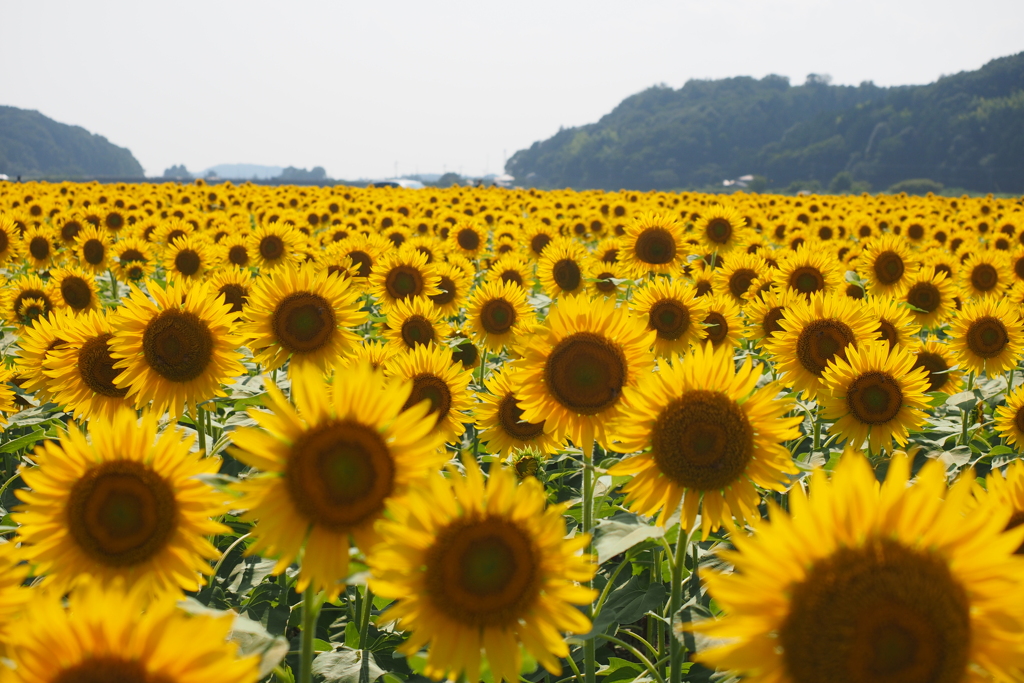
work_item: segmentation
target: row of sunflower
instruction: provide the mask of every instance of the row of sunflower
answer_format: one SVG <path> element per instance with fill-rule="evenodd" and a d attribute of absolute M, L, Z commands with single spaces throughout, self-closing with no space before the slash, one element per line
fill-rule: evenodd
<path fill-rule="evenodd" d="M 953 681 L 1024 677 L 1024 476 L 1024 378 L 1015 373 L 1024 354 L 1024 204 L 991 198 L 713 196 L 694 194 L 206 186 L 195 185 L 0 184 L 0 265 L 3 269 L 0 410 L 6 544 L 0 544 L 3 677 L 20 681 L 404 681 L 418 678 L 575 683 L 705 680 L 713 667 L 765 681 Z"/>

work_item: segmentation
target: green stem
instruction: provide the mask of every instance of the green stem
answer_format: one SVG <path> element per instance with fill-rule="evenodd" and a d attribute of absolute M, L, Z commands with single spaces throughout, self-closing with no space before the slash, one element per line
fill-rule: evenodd
<path fill-rule="evenodd" d="M 199 447 L 202 454 L 207 454 L 206 445 L 205 410 L 197 405 L 195 407 L 194 423 L 198 434 Z"/>
<path fill-rule="evenodd" d="M 594 522 L 594 469 L 593 465 L 594 445 L 591 443 L 585 446 L 586 451 L 583 455 L 582 518 L 582 531 L 591 535 L 591 543 L 588 551 L 592 546 Z M 584 683 L 596 683 L 596 645 L 594 637 L 584 641 Z M 592 620 L 595 614 L 593 604 L 588 609 L 589 615 Z M 593 587 L 593 580 L 588 582 L 588 587 Z"/>
<path fill-rule="evenodd" d="M 118 300 L 118 294 L 117 281 L 115 276 L 112 271 L 112 269 L 108 269 L 109 276 L 111 281 L 111 289 L 112 301 L 116 307 Z"/>
<path fill-rule="evenodd" d="M 487 351 L 485 347 L 481 352 L 479 367 L 479 372 L 478 383 L 479 391 L 484 392 L 484 377 L 487 360 Z M 480 433 L 479 428 L 475 425 L 473 425 L 473 454 L 475 459 L 479 452 L 479 440 Z"/>
<path fill-rule="evenodd" d="M 672 620 L 681 607 L 682 595 L 682 576 L 688 541 L 688 535 L 680 526 L 676 546 L 671 578 L 671 588 L 668 619 Z M 682 679 L 682 646 L 678 639 L 670 635 L 669 639 L 670 653 L 670 672 L 669 679 L 670 683 L 679 683 Z"/>
<path fill-rule="evenodd" d="M 569 657 L 566 658 L 570 666 L 574 673 L 575 680 L 579 683 L 583 683 L 580 671 L 577 665 L 570 655 Z"/>
<path fill-rule="evenodd" d="M 598 616 L 613 586 L 615 580 L 623 569 L 630 564 L 630 560 L 627 558 L 622 561 L 609 578 L 605 586 L 600 595 L 595 608 L 594 609 L 594 619 Z"/>
<path fill-rule="evenodd" d="M 366 586 L 362 612 L 360 616 L 359 634 L 360 660 L 360 664 L 359 683 L 369 683 L 369 652 L 367 648 L 368 644 L 368 630 L 373 603 L 373 594 L 369 586 Z"/>
<path fill-rule="evenodd" d="M 968 432 L 969 426 L 968 415 L 973 413 L 973 411 L 969 411 L 961 410 L 962 416 L 962 432 L 960 441 L 961 445 L 968 445 Z"/>
<path fill-rule="evenodd" d="M 306 589 L 303 596 L 303 602 L 300 659 L 300 671 L 298 683 L 312 683 L 312 664 L 314 649 L 313 645 L 317 616 L 317 592 L 311 583 Z"/>
<path fill-rule="evenodd" d="M 600 637 L 628 651 L 639 659 L 657 683 L 666 683 L 655 667 L 646 656 L 636 648 L 620 639 L 609 635 L 601 634 Z"/>
<path fill-rule="evenodd" d="M 215 581 L 221 567 L 226 559 L 232 551 L 250 535 L 248 533 L 241 536 L 232 543 L 224 552 L 216 564 L 205 591 L 207 602 L 211 598 L 215 585 Z"/>

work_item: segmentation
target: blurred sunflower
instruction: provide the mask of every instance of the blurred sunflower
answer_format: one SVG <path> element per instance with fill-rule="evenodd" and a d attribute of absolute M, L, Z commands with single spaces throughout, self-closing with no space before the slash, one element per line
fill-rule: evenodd
<path fill-rule="evenodd" d="M 618 262 L 610 263 L 601 261 L 591 256 L 585 265 L 584 270 L 592 275 L 587 285 L 586 293 L 594 297 L 617 297 L 628 290 L 628 283 L 616 282 L 616 280 L 629 280 L 626 266 Z"/>
<path fill-rule="evenodd" d="M 513 283 L 492 282 L 483 284 L 476 289 L 467 306 L 466 320 L 475 340 L 491 352 L 499 353 L 503 347 L 511 346 L 514 341 L 533 325 L 533 313 L 524 290 Z"/>
<path fill-rule="evenodd" d="M 486 282 L 511 282 L 521 287 L 528 292 L 532 290 L 532 284 L 533 278 L 532 267 L 526 258 L 517 254 L 509 254 L 499 258 L 492 263 L 485 275 Z"/>
<path fill-rule="evenodd" d="M 13 220 L 5 214 L 0 213 L 0 267 L 10 262 L 16 262 L 20 259 L 22 242 L 17 228 Z"/>
<path fill-rule="evenodd" d="M 197 234 L 177 238 L 164 250 L 163 263 L 168 280 L 180 278 L 191 280 L 201 280 L 207 271 L 216 265 L 214 250 L 205 237 Z"/>
<path fill-rule="evenodd" d="M 77 235 L 84 228 L 84 223 L 77 213 L 73 213 L 59 218 L 53 223 L 56 227 L 56 235 L 61 245 L 68 248 L 73 248 Z"/>
<path fill-rule="evenodd" d="M 449 242 L 459 253 L 468 258 L 473 259 L 479 258 L 487 248 L 488 231 L 480 226 L 475 221 L 466 219 L 461 221 L 452 227 L 449 236 Z"/>
<path fill-rule="evenodd" d="M 215 296 L 223 296 L 225 302 L 230 308 L 230 312 L 236 316 L 236 320 L 241 320 L 243 317 L 242 313 L 255 283 L 255 280 L 250 270 L 232 266 L 219 269 L 207 279 Z"/>
<path fill-rule="evenodd" d="M 523 411 L 516 398 L 517 386 L 512 374 L 501 370 L 497 370 L 483 381 L 488 392 L 481 392 L 476 395 L 483 403 L 475 408 L 476 424 L 482 442 L 489 444 L 489 452 L 505 456 L 515 449 L 534 448 L 543 454 L 549 454 L 557 451 L 562 444 L 545 431 L 545 421 L 535 422 L 528 422 L 522 419 Z"/>
<path fill-rule="evenodd" d="M 173 283 L 163 287 L 151 280 L 146 283 L 149 296 L 133 284 L 130 296 L 110 319 L 115 334 L 110 342 L 116 368 L 124 371 L 114 380 L 117 387 L 126 388 L 139 409 L 152 402 L 154 411 L 162 414 L 166 409 L 175 420 L 187 404 L 195 416 L 197 403 L 225 394 L 221 384 L 246 373 L 240 362 L 241 338 L 234 331 L 233 317 L 228 306 L 216 299 L 207 283 L 196 284 L 186 291 L 182 285 Z"/>
<path fill-rule="evenodd" d="M 43 225 L 30 228 L 24 234 L 22 240 L 25 259 L 32 268 L 38 271 L 43 271 L 49 268 L 58 255 L 55 245 L 55 234 L 49 226 Z"/>
<path fill-rule="evenodd" d="M 521 665 L 520 645 L 553 675 L 561 672 L 559 658 L 569 657 L 569 649 L 559 632 L 586 633 L 592 624 L 575 605 L 589 605 L 597 593 L 576 583 L 590 581 L 597 569 L 591 558 L 579 553 L 590 542 L 587 533 L 565 539 L 564 504 L 548 506 L 543 486 L 533 477 L 516 484 L 516 477 L 506 468 L 493 468 L 486 482 L 474 459 L 465 459 L 466 476 L 455 474 L 448 480 L 435 476 L 389 506 L 389 515 L 379 528 L 384 541 L 367 559 L 372 571 L 369 585 L 375 593 L 395 601 L 379 618 L 380 624 L 397 620 L 397 627 L 411 634 L 399 651 L 411 656 L 429 644 L 425 673 L 433 679 L 465 677 L 467 681 L 480 681 L 482 650 L 495 681 L 518 682 Z"/>
<path fill-rule="evenodd" d="M 113 246 L 111 267 L 116 277 L 120 280 L 131 283 L 137 283 L 148 277 L 152 276 L 155 270 L 155 263 L 152 253 L 152 247 L 146 242 L 136 236 L 129 236 L 120 240 Z"/>
<path fill-rule="evenodd" d="M 90 576 L 107 585 L 119 578 L 129 585 L 142 584 L 147 594 L 198 590 L 203 582 L 200 575 L 213 573 L 208 561 L 221 555 L 206 538 L 230 530 L 212 519 L 227 512 L 228 497 L 203 481 L 200 475 L 216 474 L 221 459 L 189 452 L 195 439 L 173 426 L 157 435 L 158 414 L 145 410 L 139 420 L 133 410 L 125 409 L 112 416 L 90 419 L 90 440 L 76 426 L 60 433 L 59 441 L 49 440 L 36 448 L 33 458 L 37 466 L 22 471 L 21 476 L 28 488 L 15 491 L 24 504 L 12 516 L 19 524 L 17 532 L 24 558 L 50 577 L 48 584 L 60 592 L 87 581 Z"/>
<path fill-rule="evenodd" d="M 946 343 L 931 338 L 926 340 L 916 352 L 915 368 L 924 368 L 928 374 L 929 383 L 928 392 L 941 392 L 951 395 L 959 392 L 962 388 L 963 384 L 962 380 L 963 372 L 957 369 L 959 360 Z"/>
<path fill-rule="evenodd" d="M 297 590 L 301 592 L 311 584 L 334 601 L 348 576 L 350 536 L 365 553 L 379 540 L 374 528 L 389 501 L 440 469 L 447 459 L 427 401 L 418 400 L 409 405 L 413 389 L 411 381 L 388 382 L 365 362 L 349 366 L 329 387 L 320 372 L 308 365 L 292 377 L 292 406 L 274 384 L 267 384 L 266 404 L 271 412 L 253 409 L 248 413 L 260 426 L 240 428 L 233 433 L 232 455 L 260 472 L 233 486 L 243 495 L 238 504 L 247 511 L 242 518 L 256 523 L 252 533 L 256 539 L 247 552 L 276 558 L 275 575 L 283 572 L 301 556 Z"/>
<path fill-rule="evenodd" d="M 790 288 L 772 287 L 767 291 L 751 296 L 742 310 L 747 321 L 746 336 L 758 345 L 763 347 L 766 340 L 772 337 L 775 333 L 784 331 L 779 322 L 784 318 L 788 307 L 801 296 Z"/>
<path fill-rule="evenodd" d="M 673 274 L 679 272 L 686 255 L 683 243 L 683 225 L 670 215 L 653 213 L 644 213 L 631 222 L 621 240 L 621 246 L 616 253 L 617 260 L 634 276 L 638 278 L 650 273 Z"/>
<path fill-rule="evenodd" d="M 1005 397 L 1006 403 L 996 408 L 995 425 L 996 432 L 1006 440 L 1007 444 L 1013 447 L 1019 452 L 1024 452 L 1024 385 L 1014 390 Z"/>
<path fill-rule="evenodd" d="M 222 263 L 241 269 L 248 268 L 253 265 L 254 260 L 250 254 L 249 237 L 249 230 L 231 233 L 216 244 L 217 260 Z"/>
<path fill-rule="evenodd" d="M 112 246 L 112 239 L 109 232 L 88 224 L 76 235 L 75 250 L 79 263 L 84 269 L 97 274 L 107 270 Z"/>
<path fill-rule="evenodd" d="M 949 346 L 960 359 L 960 367 L 979 374 L 987 373 L 991 376 L 1008 370 L 1016 366 L 1024 350 L 1024 323 L 1021 319 L 1018 308 L 1005 299 L 986 297 L 978 301 L 967 303 L 953 320 L 949 332 L 950 337 Z"/>
<path fill-rule="evenodd" d="M 399 352 L 393 345 L 379 341 L 369 340 L 364 338 L 347 357 L 343 359 L 340 365 L 341 368 L 349 368 L 362 363 L 366 364 L 375 371 L 382 370 L 389 360 Z"/>
<path fill-rule="evenodd" d="M 94 276 L 81 268 L 72 265 L 56 269 L 50 273 L 51 280 L 55 285 L 55 289 L 63 306 L 77 313 L 95 310 L 100 303 Z"/>
<path fill-rule="evenodd" d="M 49 354 L 66 343 L 63 332 L 70 328 L 73 323 L 74 313 L 67 309 L 60 309 L 36 320 L 34 324 L 23 329 L 18 339 L 19 349 L 18 356 L 15 360 L 15 366 L 19 374 L 25 378 L 21 388 L 28 393 L 34 393 L 36 399 L 42 404 L 48 402 L 52 394 L 50 387 L 52 380 L 43 373 L 43 366 Z"/>
<path fill-rule="evenodd" d="M 403 407 L 407 409 L 429 399 L 428 415 L 433 417 L 436 432 L 441 435 L 446 443 L 456 443 L 465 430 L 463 421 L 468 419 L 465 415 L 473 406 L 472 396 L 468 388 L 472 373 L 454 360 L 452 350 L 446 347 L 437 345 L 420 345 L 405 353 L 397 354 L 390 359 L 385 366 L 385 374 L 399 382 L 412 382 L 413 388 Z"/>
<path fill-rule="evenodd" d="M 547 248 L 558 234 L 557 230 L 541 221 L 536 220 L 532 220 L 525 226 L 522 237 L 523 244 L 525 244 L 530 255 L 535 259 L 540 259 Z"/>
<path fill-rule="evenodd" d="M 857 270 L 868 283 L 869 294 L 879 296 L 900 297 L 906 290 L 908 280 L 915 269 L 911 251 L 906 242 L 900 236 L 888 234 L 873 239 L 866 243 L 857 261 Z"/>
<path fill-rule="evenodd" d="M 1018 595 L 1024 582 L 1024 561 L 1011 554 L 1024 538 L 1024 530 L 1002 534 L 1011 512 L 964 511 L 974 477 L 963 477 L 948 491 L 943 464 L 930 460 L 911 485 L 909 460 L 900 454 L 893 457 L 881 487 L 866 458 L 850 453 L 841 459 L 830 482 L 821 468 L 811 473 L 809 497 L 800 486 L 790 490 L 790 514 L 769 502 L 771 521 L 759 524 L 753 535 L 735 534 L 730 539 L 737 549 L 720 553 L 736 568 L 732 573 L 702 572 L 710 593 L 724 612 L 724 617 L 683 626 L 722 640 L 696 656 L 706 666 L 733 671 L 754 682 L 847 681 L 982 681 L 991 674 L 1008 680 L 1024 659 L 1024 643 L 1016 636 L 1022 616 Z"/>
<path fill-rule="evenodd" d="M 149 236 L 149 241 L 166 248 L 171 246 L 175 240 L 193 235 L 196 230 L 194 225 L 186 221 L 176 218 L 171 218 L 159 224 Z"/>
<path fill-rule="evenodd" d="M 27 274 L 5 284 L 3 295 L 3 318 L 21 328 L 30 325 L 40 318 L 46 317 L 54 310 L 63 306 L 52 279 L 45 281 L 35 274 Z"/>

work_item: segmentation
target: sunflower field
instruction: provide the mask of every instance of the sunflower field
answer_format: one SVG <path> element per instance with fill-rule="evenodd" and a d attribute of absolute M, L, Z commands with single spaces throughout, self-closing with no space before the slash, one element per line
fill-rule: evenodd
<path fill-rule="evenodd" d="M 0 183 L 0 516 L 0 683 L 398 683 L 430 679 L 477 683 L 668 683 L 714 681 L 897 683 L 1024 680 L 1024 371 L 1024 203 L 1018 199 L 887 196 L 791 196 L 523 190 L 277 187 L 193 184 Z"/>

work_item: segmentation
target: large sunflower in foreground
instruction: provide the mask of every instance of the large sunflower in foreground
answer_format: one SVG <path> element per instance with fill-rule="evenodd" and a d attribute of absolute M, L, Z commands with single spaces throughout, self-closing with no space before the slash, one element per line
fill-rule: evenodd
<path fill-rule="evenodd" d="M 866 306 L 858 301 L 834 294 L 827 295 L 817 294 L 808 301 L 796 300 L 785 309 L 784 317 L 777 322 L 782 329 L 763 342 L 763 346 L 774 358 L 778 372 L 785 373 L 784 381 L 798 391 L 803 391 L 807 399 L 813 399 L 823 387 L 822 376 L 829 362 L 836 358 L 845 358 L 846 351 L 864 341 L 877 339 L 877 323 Z"/>
<path fill-rule="evenodd" d="M 480 440 L 489 444 L 489 452 L 506 455 L 513 449 L 534 448 L 545 454 L 556 452 L 561 444 L 549 434 L 545 432 L 545 421 L 529 422 L 522 419 L 523 411 L 517 399 L 518 387 L 511 374 L 498 370 L 485 380 L 486 392 L 477 393 L 477 397 L 482 403 L 475 408 L 476 425 L 480 433 Z"/>
<path fill-rule="evenodd" d="M 14 683 L 196 683 L 202 680 L 220 683 L 255 683 L 259 678 L 258 657 L 239 658 L 238 645 L 227 640 L 233 625 L 233 616 L 186 615 L 171 597 L 153 601 L 139 589 L 127 590 L 120 584 L 108 587 L 93 583 L 76 590 L 71 594 L 66 607 L 59 593 L 43 589 L 36 594 L 18 625 L 16 637 L 12 638 L 8 655 L 13 665 L 4 680 Z"/>
<path fill-rule="evenodd" d="M 696 289 L 679 278 L 656 278 L 637 288 L 634 292 L 631 303 L 632 308 L 637 315 L 646 318 L 648 328 L 656 333 L 653 343 L 653 351 L 660 356 L 670 357 L 676 354 L 684 354 L 708 335 L 702 323 L 709 313 L 710 297 L 697 297 Z"/>
<path fill-rule="evenodd" d="M 645 276 L 649 273 L 659 273 L 673 274 L 678 272 L 684 263 L 687 252 L 683 243 L 683 225 L 672 216 L 645 212 L 627 227 L 616 255 L 619 261 L 636 277 Z"/>
<path fill-rule="evenodd" d="M 495 681 L 518 682 L 521 664 L 520 645 L 552 674 L 560 674 L 559 658 L 570 656 L 561 632 L 584 633 L 591 629 L 590 620 L 574 606 L 591 604 L 597 593 L 574 582 L 589 582 L 597 569 L 590 557 L 579 553 L 590 542 L 587 533 L 566 539 L 565 504 L 546 506 L 545 488 L 533 477 L 516 485 L 514 475 L 508 469 L 493 467 L 486 482 L 474 459 L 466 459 L 466 476 L 455 474 L 448 480 L 435 476 L 388 507 L 391 516 L 379 526 L 383 541 L 368 557 L 372 575 L 369 585 L 376 594 L 396 600 L 378 620 L 382 623 L 397 619 L 397 627 L 410 633 L 400 650 L 410 656 L 429 644 L 425 673 L 436 681 L 446 676 L 453 681 L 463 673 L 468 681 L 480 681 L 481 658 L 485 655 Z"/>
<path fill-rule="evenodd" d="M 756 683 L 850 682 L 900 681 L 950 683 L 1014 678 L 1024 665 L 1024 641 L 1019 637 L 1024 616 L 1024 558 L 1012 555 L 1024 537 L 1024 528 L 1003 534 L 1011 515 L 1009 509 L 965 511 L 972 486 L 973 474 L 947 489 L 944 465 L 934 460 L 926 464 L 909 487 L 910 465 L 905 455 L 893 457 L 881 487 L 866 459 L 851 452 L 842 458 L 830 482 L 821 469 L 811 474 L 809 497 L 800 486 L 790 490 L 789 514 L 770 503 L 772 521 L 758 524 L 753 535 L 735 534 L 730 538 L 737 550 L 719 553 L 736 568 L 732 573 L 702 572 L 711 594 L 726 616 L 687 626 L 722 640 L 696 657 L 706 665 L 739 673 Z"/>
<path fill-rule="evenodd" d="M 193 410 L 198 403 L 224 394 L 221 384 L 245 373 L 238 350 L 242 339 L 234 333 L 233 317 L 228 306 L 213 294 L 206 283 L 192 285 L 187 291 L 181 284 L 170 284 L 165 288 L 151 280 L 146 285 L 151 299 L 134 284 L 130 296 L 111 318 L 114 334 L 110 344 L 116 362 L 114 367 L 124 371 L 115 379 L 115 387 L 129 387 L 129 395 L 140 408 L 152 401 L 154 410 L 160 413 L 167 409 L 173 418 L 179 417 L 186 402 Z"/>
<path fill-rule="evenodd" d="M 249 411 L 260 427 L 239 429 L 234 434 L 233 456 L 262 472 L 235 485 L 243 495 L 237 506 L 248 510 L 243 519 L 256 522 L 249 551 L 278 559 L 273 572 L 282 573 L 302 554 L 297 590 L 302 591 L 311 583 L 334 600 L 348 575 L 350 535 L 365 553 L 378 540 L 373 526 L 381 517 L 387 502 L 412 484 L 439 470 L 447 460 L 424 400 L 407 409 L 403 407 L 413 390 L 411 381 L 386 383 L 384 376 L 365 363 L 352 365 L 328 387 L 320 372 L 310 366 L 292 375 L 293 407 L 273 384 L 268 385 L 267 406 L 273 412 Z"/>
<path fill-rule="evenodd" d="M 819 397 L 824 409 L 824 419 L 833 422 L 828 433 L 838 435 L 838 444 L 848 442 L 853 448 L 861 448 L 866 440 L 871 453 L 877 454 L 884 450 L 892 452 L 893 442 L 901 446 L 906 445 L 910 430 L 921 428 L 927 416 L 929 375 L 923 368 L 915 368 L 916 354 L 902 346 L 890 347 L 886 341 L 872 341 L 848 350 L 843 358 L 838 356 L 829 365 L 822 378 L 830 396 Z"/>
<path fill-rule="evenodd" d="M 212 573 L 208 562 L 220 554 L 206 538 L 229 530 L 211 518 L 226 513 L 228 497 L 205 483 L 199 476 L 216 474 L 221 460 L 189 452 L 195 438 L 174 427 L 157 434 L 158 415 L 145 410 L 140 421 L 132 409 L 119 411 L 112 419 L 96 418 L 90 421 L 90 439 L 75 427 L 61 433 L 59 441 L 45 441 L 32 456 L 38 466 L 22 470 L 21 475 L 28 488 L 16 490 L 24 504 L 11 516 L 19 523 L 18 536 L 24 557 L 63 590 L 92 576 L 106 583 L 119 577 L 131 584 L 145 584 L 148 592 L 195 591 L 202 585 L 201 574 Z"/>
<path fill-rule="evenodd" d="M 645 321 L 616 306 L 612 299 L 596 300 L 580 296 L 561 299 L 551 310 L 544 324 L 526 341 L 522 357 L 515 362 L 524 373 L 518 378 L 522 386 L 518 399 L 523 411 L 522 419 L 531 422 L 544 420 L 554 439 L 561 440 L 568 435 L 577 446 L 590 452 L 595 441 L 607 447 L 606 427 L 621 413 L 623 390 L 636 384 L 654 363 L 650 351 L 656 334 L 646 328 Z"/>
<path fill-rule="evenodd" d="M 429 414 L 433 416 L 437 431 L 444 437 L 445 442 L 455 443 L 465 430 L 464 421 L 469 421 L 465 414 L 472 408 L 473 402 L 468 386 L 473 374 L 455 360 L 452 349 L 435 344 L 417 346 L 409 351 L 392 356 L 384 367 L 386 374 L 400 381 L 412 381 L 413 388 L 405 403 L 404 408 L 410 408 L 424 400 L 429 400 Z"/>
<path fill-rule="evenodd" d="M 785 417 L 792 408 L 792 397 L 779 397 L 780 386 L 773 382 L 755 390 L 762 369 L 753 367 L 749 358 L 737 372 L 730 346 L 715 348 L 709 343 L 695 348 L 689 356 L 661 365 L 660 372 L 646 376 L 639 385 L 626 391 L 628 405 L 610 429 L 616 450 L 627 453 L 643 452 L 622 461 L 608 470 L 611 475 L 635 475 L 625 486 L 627 506 L 643 515 L 657 515 L 662 525 L 683 503 L 681 523 L 686 530 L 692 529 L 700 510 L 703 538 L 723 524 L 732 527 L 732 516 L 742 520 L 757 519 L 760 496 L 756 486 L 783 492 L 788 484 L 786 475 L 797 471 L 783 442 L 798 437 L 801 417 Z"/>
<path fill-rule="evenodd" d="M 986 297 L 975 302 L 967 303 L 952 322 L 949 334 L 952 338 L 949 343 L 952 350 L 957 353 L 962 368 L 978 373 L 986 372 L 991 375 L 1004 372 L 1017 365 L 1024 350 L 1024 324 L 1020 317 L 1019 308 L 1005 299 Z"/>
<path fill-rule="evenodd" d="M 244 335 L 256 361 L 267 371 L 277 369 L 290 359 L 292 369 L 312 364 L 324 371 L 334 366 L 355 347 L 359 338 L 352 329 L 366 320 L 366 313 L 361 311 L 358 293 L 345 279 L 326 270 L 318 270 L 311 263 L 295 268 L 282 268 L 260 278 L 250 292 L 244 312 L 247 319 L 239 331 Z"/>

